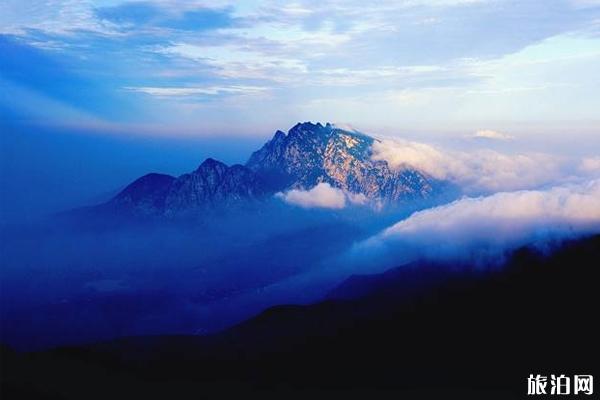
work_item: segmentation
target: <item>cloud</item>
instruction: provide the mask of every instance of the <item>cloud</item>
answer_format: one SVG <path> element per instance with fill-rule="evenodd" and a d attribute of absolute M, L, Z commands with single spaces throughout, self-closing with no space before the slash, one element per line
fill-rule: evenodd
<path fill-rule="evenodd" d="M 145 1 L 117 1 L 106 7 L 107 2 L 84 0 L 55 0 L 51 1 L 33 0 L 25 2 L 17 0 L 3 0 L 0 4 L 0 33 L 27 35 L 34 29 L 50 34 L 75 36 L 83 32 L 90 32 L 107 36 L 121 35 L 122 31 L 133 28 L 139 29 L 149 27 L 166 28 L 183 31 L 207 31 L 232 26 L 234 21 L 230 14 L 232 4 L 213 4 L 209 7 L 203 2 L 194 1 L 188 2 L 179 2 L 155 0 Z"/>
<path fill-rule="evenodd" d="M 600 180 L 592 180 L 581 184 L 557 186 L 546 190 L 534 190 L 497 193 L 491 196 L 461 199 L 449 204 L 417 212 L 357 246 L 354 252 L 364 259 L 376 257 L 379 262 L 393 263 L 397 259 L 406 259 L 408 253 L 414 258 L 429 258 L 447 260 L 468 259 L 488 262 L 501 261 L 504 253 L 522 246 L 532 244 L 546 244 L 555 240 L 600 232 Z"/>
<path fill-rule="evenodd" d="M 24 2 L 19 0 L 3 0 L 0 4 L 0 33 L 10 34 L 25 35 L 34 29 L 51 34 L 64 35 L 71 35 L 83 31 L 107 35 L 113 33 L 114 25 L 98 20 L 89 1 L 73 0 L 61 0 L 49 1 L 33 0 Z"/>
<path fill-rule="evenodd" d="M 153 49 L 155 54 L 189 60 L 210 67 L 215 75 L 226 79 L 240 79 L 261 80 L 279 82 L 287 82 L 299 80 L 301 76 L 306 76 L 308 71 L 305 62 L 299 58 L 300 53 L 270 51 L 262 47 L 264 40 L 235 37 L 219 43 L 194 44 L 185 42 L 172 43 L 167 46 L 160 46 Z"/>
<path fill-rule="evenodd" d="M 463 0 L 435 0 L 383 1 L 368 7 L 356 0 L 297 1 L 284 7 L 278 2 L 267 0 L 263 2 L 145 0 L 141 1 L 60 0 L 0 1 L 0 33 L 17 36 L 21 42 L 60 55 L 69 68 L 117 96 L 126 94 L 139 104 L 141 112 L 126 111 L 127 118 L 138 124 L 158 115 L 175 123 L 188 119 L 191 125 L 221 119 L 209 106 L 190 110 L 190 102 L 163 102 L 122 91 L 123 87 L 157 88 L 158 97 L 204 95 L 199 88 L 209 85 L 227 86 L 270 86 L 271 98 L 247 112 L 249 105 L 230 101 L 230 96 L 216 97 L 228 119 L 230 129 L 245 129 L 258 121 L 270 121 L 270 127 L 300 119 L 345 120 L 378 128 L 401 125 L 411 129 L 439 129 L 440 125 L 466 129 L 486 121 L 521 122 L 543 121 L 543 125 L 555 127 L 555 122 L 589 124 L 598 109 L 596 100 L 597 40 L 587 34 L 595 26 L 600 10 L 576 8 L 571 1 L 555 3 L 550 8 L 545 1 L 515 2 Z M 510 34 L 512 25 L 522 27 L 519 35 Z M 569 54 L 570 61 L 556 60 L 555 55 Z M 90 95 L 96 92 L 95 88 L 76 91 Z M 45 85 L 61 81 L 44 78 Z M 21 76 L 34 80 L 36 75 L 28 73 Z"/>
<path fill-rule="evenodd" d="M 600 174 L 600 157 L 586 157 L 580 162 L 579 169 L 582 172 L 588 174 Z"/>
<path fill-rule="evenodd" d="M 365 205 L 368 203 L 368 199 L 364 194 L 360 193 L 346 193 L 349 202 L 356 205 Z"/>
<path fill-rule="evenodd" d="M 481 149 L 468 152 L 441 149 L 428 144 L 396 139 L 392 140 L 386 139 L 373 143 L 373 159 L 387 161 L 391 168 L 412 167 L 428 174 L 437 179 L 452 181 L 460 186 L 468 193 L 485 193 L 533 188 L 554 182 L 561 176 L 562 161 L 560 157 L 539 153 L 515 154 L 507 154 L 487 149 Z"/>
<path fill-rule="evenodd" d="M 289 204 L 299 206 L 305 208 L 343 209 L 348 203 L 354 205 L 360 206 L 367 205 L 369 201 L 367 197 L 361 193 L 355 193 L 347 192 L 341 189 L 333 187 L 328 183 L 321 182 L 314 187 L 308 190 L 294 189 L 284 192 L 277 193 L 276 196 Z"/>
<path fill-rule="evenodd" d="M 158 97 L 177 97 L 201 95 L 208 96 L 213 96 L 221 94 L 238 94 L 242 95 L 246 94 L 255 94 L 262 93 L 268 89 L 264 87 L 239 85 L 234 85 L 230 86 L 219 86 L 197 87 L 125 87 L 126 90 L 143 93 Z"/>
<path fill-rule="evenodd" d="M 413 167 L 425 172 L 438 179 L 444 179 L 448 178 L 449 172 L 459 167 L 459 165 L 455 165 L 448 157 L 439 150 L 432 146 L 427 144 L 397 139 L 386 139 L 388 140 L 375 141 L 372 147 L 373 153 L 372 158 L 375 160 L 386 160 L 391 168 Z"/>
<path fill-rule="evenodd" d="M 182 3 L 176 6 L 159 2 L 151 2 L 129 2 L 114 6 L 97 8 L 95 12 L 99 20 L 112 22 L 122 28 L 139 28 L 145 26 L 152 26 L 177 29 L 185 31 L 204 31 L 228 27 L 233 24 L 229 9 L 213 9 L 191 4 Z"/>
<path fill-rule="evenodd" d="M 286 203 L 299 206 L 305 208 L 316 208 L 341 209 L 346 206 L 346 196 L 342 190 L 333 187 L 327 183 L 322 182 L 309 190 L 294 189 L 284 193 L 278 193 L 277 196 L 284 200 Z"/>
<path fill-rule="evenodd" d="M 496 131 L 487 129 L 485 130 L 479 130 L 474 133 L 471 137 L 473 138 L 482 139 L 505 140 L 510 140 L 514 139 L 514 137 L 510 135 Z"/>

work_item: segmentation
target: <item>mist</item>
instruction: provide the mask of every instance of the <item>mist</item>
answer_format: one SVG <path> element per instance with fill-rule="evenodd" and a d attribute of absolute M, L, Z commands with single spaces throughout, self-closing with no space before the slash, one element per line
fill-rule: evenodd
<path fill-rule="evenodd" d="M 485 266 L 501 265 L 509 253 L 522 246 L 534 246 L 542 250 L 558 242 L 600 232 L 600 180 L 592 180 L 583 183 L 552 187 L 546 190 L 528 190 L 498 193 L 488 196 L 461 199 L 449 204 L 417 212 L 356 246 L 352 251 L 357 258 L 369 263 L 389 263 L 398 258 L 426 259 L 445 262 L 474 263 Z"/>
<path fill-rule="evenodd" d="M 3 340 L 16 348 L 33 349 L 63 344 L 83 343 L 131 335 L 209 333 L 250 317 L 262 309 L 250 306 L 257 301 L 265 307 L 294 299 L 291 291 L 286 298 L 274 298 L 263 292 L 264 288 L 315 269 L 331 254 L 338 254 L 358 240 L 365 239 L 397 217 L 382 216 L 382 220 L 372 220 L 370 209 L 342 210 L 335 213 L 289 206 L 277 198 L 259 208 L 203 216 L 202 220 L 186 221 L 179 220 L 134 222 L 82 220 L 78 217 L 55 216 L 33 223 L 3 227 L 0 247 L 2 259 L 0 301 L 0 316 L 3 322 Z M 221 312 L 217 311 L 233 299 L 247 299 L 234 308 Z"/>
<path fill-rule="evenodd" d="M 427 200 L 388 207 L 321 182 L 312 188 L 295 188 L 275 195 L 269 200 L 253 207 L 201 214 L 201 218 L 131 221 L 102 217 L 93 219 L 69 210 L 105 202 L 136 178 L 153 171 L 177 176 L 195 169 L 208 155 L 230 164 L 243 163 L 263 139 L 186 138 L 104 134 L 12 125 L 2 134 L 2 200 L 0 317 L 3 325 L 2 340 L 19 349 L 33 349 L 137 335 L 172 334 L 205 334 L 224 329 L 277 304 L 304 304 L 321 300 L 351 275 L 379 273 L 408 263 L 431 260 L 450 266 L 474 264 L 484 268 L 499 268 L 512 251 L 523 246 L 532 246 L 547 252 L 562 241 L 600 232 L 600 165 L 594 148 L 581 155 L 519 150 L 519 143 L 507 133 L 482 132 L 446 147 L 438 143 L 385 139 L 375 143 L 372 158 L 387 161 L 392 168 L 412 167 L 458 188 L 461 196 Z"/>
<path fill-rule="evenodd" d="M 382 273 L 392 268 L 418 264 L 423 261 L 436 263 L 439 267 L 455 270 L 477 268 L 484 271 L 501 269 L 514 251 L 526 247 L 542 254 L 550 254 L 564 242 L 600 233 L 600 174 L 595 157 L 579 157 L 536 152 L 524 153 L 504 152 L 489 148 L 459 151 L 417 142 L 405 142 L 397 140 L 393 142 L 380 141 L 373 155 L 377 158 L 382 158 L 382 147 L 387 147 L 386 159 L 399 169 L 406 165 L 444 174 L 436 176 L 453 180 L 463 188 L 463 196 L 446 204 L 432 206 L 412 212 L 408 210 L 394 221 L 367 238 L 353 241 L 343 252 L 326 255 L 314 268 L 291 276 L 264 287 L 260 298 L 243 295 L 212 306 L 222 312 L 240 307 L 250 308 L 255 314 L 269 305 L 284 303 L 307 304 L 321 299 L 351 276 Z M 337 208 L 344 205 L 342 191 L 324 186 L 307 191 L 295 190 L 278 196 L 283 200 L 299 207 Z M 376 220 L 379 215 L 375 212 L 369 219 Z M 392 157 L 403 161 L 394 164 Z M 380 226 L 386 223 L 380 220 Z"/>
<path fill-rule="evenodd" d="M 149 172 L 160 172 L 177 176 L 194 169 L 207 157 L 217 158 L 227 163 L 243 163 L 252 151 L 262 143 L 261 137 L 233 137 L 229 140 L 221 136 L 152 135 L 141 131 L 122 131 L 108 132 L 82 128 L 68 128 L 0 120 L 0 183 L 3 192 L 0 204 L 0 223 L 22 223 L 24 219 L 33 222 L 47 215 L 86 205 L 98 204 L 111 198 L 132 181 Z"/>

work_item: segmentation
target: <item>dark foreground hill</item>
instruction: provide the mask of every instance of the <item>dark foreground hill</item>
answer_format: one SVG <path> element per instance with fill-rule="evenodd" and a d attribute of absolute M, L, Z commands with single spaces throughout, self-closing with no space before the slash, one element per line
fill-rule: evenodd
<path fill-rule="evenodd" d="M 440 265 L 411 266 L 376 277 L 355 278 L 333 293 L 330 300 L 310 306 L 283 306 L 274 308 L 236 327 L 210 337 L 152 337 L 130 338 L 82 347 L 58 349 L 46 352 L 22 354 L 2 349 L 2 398 L 119 399 L 240 398 L 252 394 L 307 398 L 330 397 L 337 391 L 360 398 L 379 398 L 389 395 L 394 398 L 477 399 L 505 399 L 526 397 L 528 374 L 599 374 L 598 339 L 600 335 L 597 319 L 600 245 L 600 236 L 565 244 L 552 254 L 544 256 L 527 249 L 516 252 L 503 270 L 494 272 L 439 272 Z M 407 287 L 418 287 L 407 293 Z"/>

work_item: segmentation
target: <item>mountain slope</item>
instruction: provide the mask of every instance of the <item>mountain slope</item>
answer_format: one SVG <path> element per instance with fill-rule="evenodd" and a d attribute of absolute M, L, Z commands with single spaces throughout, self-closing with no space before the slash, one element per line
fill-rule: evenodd
<path fill-rule="evenodd" d="M 166 199 L 172 185 L 176 178 L 168 175 L 154 173 L 150 173 L 138 179 L 129 185 L 108 203 L 110 207 L 120 210 L 131 210 L 140 215 L 154 215 L 163 212 Z"/>
<path fill-rule="evenodd" d="M 24 395 L 32 392 L 58 398 L 110 398 L 130 392 L 145 398 L 196 398 L 203 395 L 237 398 L 251 393 L 312 396 L 343 392 L 366 397 L 385 392 L 396 398 L 440 398 L 509 399 L 525 397 L 528 374 L 598 374 L 598 325 L 590 323 L 598 302 L 597 282 L 599 273 L 596 262 L 600 254 L 600 235 L 566 244 L 553 254 L 544 256 L 529 250 L 522 250 L 515 253 L 503 271 L 450 273 L 451 279 L 430 281 L 427 275 L 417 277 L 414 270 L 383 275 L 355 284 L 368 286 L 361 296 L 350 301 L 327 301 L 307 306 L 282 306 L 273 308 L 238 326 L 213 336 L 172 336 L 127 338 L 95 345 L 23 355 L 2 347 L 7 374 L 3 375 L 4 394 Z M 407 277 L 415 282 L 425 279 L 422 289 L 406 295 L 396 295 L 405 287 Z M 430 265 L 426 268 L 447 268 L 447 265 Z"/>
<path fill-rule="evenodd" d="M 194 171 L 176 178 L 168 175 L 152 173 L 136 180 L 101 208 L 139 216 L 156 216 L 160 215 L 173 216 L 196 213 L 219 208 L 225 206 L 232 206 L 246 203 L 263 198 L 266 192 L 261 179 L 251 170 L 241 165 L 228 166 L 221 162 L 208 158 Z"/>
<path fill-rule="evenodd" d="M 197 170 L 189 174 L 185 174 L 176 179 L 171 186 L 166 198 L 164 211 L 166 215 L 176 215 L 201 209 L 236 205 L 243 202 L 257 200 L 263 198 L 266 192 L 259 176 L 249 169 L 240 165 L 234 165 L 230 167 L 219 161 L 209 158 L 200 165 Z"/>

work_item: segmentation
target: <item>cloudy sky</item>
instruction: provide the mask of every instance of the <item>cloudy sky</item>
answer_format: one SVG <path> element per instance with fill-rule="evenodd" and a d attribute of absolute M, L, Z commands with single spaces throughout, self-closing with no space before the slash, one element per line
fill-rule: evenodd
<path fill-rule="evenodd" d="M 265 134 L 277 128 L 285 129 L 298 120 L 329 121 L 350 124 L 366 130 L 386 133 L 394 131 L 477 132 L 484 136 L 570 131 L 594 134 L 600 126 L 600 1 L 594 0 L 429 0 L 379 1 L 365 8 L 365 2 L 329 0 L 288 2 L 266 1 L 210 1 L 30 0 L 1 0 L 0 5 L 0 113 L 3 123 L 17 120 L 92 129 L 191 134 Z"/>

